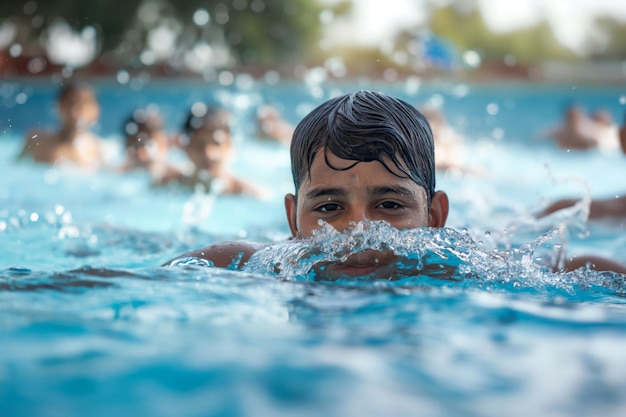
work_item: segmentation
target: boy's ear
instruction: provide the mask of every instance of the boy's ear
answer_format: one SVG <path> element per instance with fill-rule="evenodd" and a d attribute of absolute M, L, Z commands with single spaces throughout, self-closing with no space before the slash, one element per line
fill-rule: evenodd
<path fill-rule="evenodd" d="M 446 193 L 442 191 L 437 191 L 433 196 L 431 201 L 431 205 L 429 215 L 429 227 L 444 227 L 446 223 L 448 215 L 449 209 L 449 202 L 448 197 Z"/>
<path fill-rule="evenodd" d="M 297 221 L 297 206 L 296 197 L 292 194 L 286 194 L 284 200 L 286 214 L 289 225 L 292 235 L 292 237 L 296 237 L 298 232 Z"/>

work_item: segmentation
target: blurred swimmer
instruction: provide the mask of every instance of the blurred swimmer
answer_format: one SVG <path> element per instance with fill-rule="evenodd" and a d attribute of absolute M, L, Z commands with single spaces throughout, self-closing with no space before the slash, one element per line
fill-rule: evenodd
<path fill-rule="evenodd" d="M 598 148 L 603 152 L 608 153 L 613 153 L 620 147 L 619 140 L 619 128 L 608 111 L 604 110 L 596 110 L 591 114 L 590 118 L 593 124 L 594 133 L 594 137 L 597 143 Z"/>
<path fill-rule="evenodd" d="M 433 135 L 435 150 L 435 166 L 438 171 L 446 171 L 475 174 L 479 172 L 478 170 L 465 166 L 463 161 L 464 149 L 463 137 L 458 134 L 448 123 L 444 115 L 439 109 L 432 107 L 423 107 L 418 109 L 429 122 Z"/>
<path fill-rule="evenodd" d="M 589 208 L 589 219 L 593 220 L 605 218 L 622 218 L 626 217 L 626 194 L 606 198 L 592 199 Z M 558 211 L 572 206 L 579 202 L 581 198 L 563 198 L 552 203 L 538 213 L 536 217 L 541 218 Z M 623 124 L 620 128 L 618 133 L 623 154 L 626 155 L 626 117 Z"/>
<path fill-rule="evenodd" d="M 173 177 L 182 174 L 180 170 L 168 162 L 168 157 L 171 141 L 164 127 L 161 115 L 155 109 L 136 109 L 123 123 L 122 129 L 125 140 L 125 161 L 117 170 L 124 171 L 143 169 L 149 172 L 157 184 L 165 178 Z"/>
<path fill-rule="evenodd" d="M 261 139 L 268 139 L 287 144 L 289 144 L 293 135 L 294 127 L 282 118 L 281 114 L 279 112 L 275 107 L 268 105 L 262 105 L 257 110 L 257 137 Z"/>
<path fill-rule="evenodd" d="M 18 157 L 20 159 L 30 156 L 35 162 L 52 164 L 65 163 L 71 163 L 83 168 L 94 169 L 100 168 L 104 162 L 104 141 L 89 131 L 98 120 L 100 113 L 100 108 L 93 89 L 86 84 L 73 82 L 66 82 L 59 91 L 57 102 L 57 109 L 61 125 L 59 130 L 52 132 L 39 129 L 33 129 L 27 133 L 23 147 Z"/>
<path fill-rule="evenodd" d="M 547 137 L 555 140 L 556 144 L 562 149 L 581 150 L 586 150 L 598 147 L 598 141 L 596 140 L 593 121 L 587 115 L 580 106 L 572 105 L 567 108 L 564 116 L 563 125 L 549 132 Z"/>
<path fill-rule="evenodd" d="M 261 198 L 262 193 L 258 187 L 239 178 L 232 174 L 229 168 L 234 156 L 234 149 L 232 141 L 230 125 L 230 114 L 224 110 L 201 103 L 194 103 L 184 125 L 183 130 L 186 136 L 186 140 L 181 147 L 193 165 L 189 173 L 164 177 L 162 183 L 176 182 L 184 185 L 193 186 L 200 185 L 204 187 L 206 192 L 221 194 L 246 194 Z"/>

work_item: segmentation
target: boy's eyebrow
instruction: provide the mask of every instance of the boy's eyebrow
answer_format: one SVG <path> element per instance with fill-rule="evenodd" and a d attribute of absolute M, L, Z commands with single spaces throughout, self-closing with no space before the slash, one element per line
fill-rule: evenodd
<path fill-rule="evenodd" d="M 339 197 L 347 195 L 348 191 L 346 189 L 335 187 L 318 187 L 320 188 L 315 188 L 306 193 L 306 198 L 312 199 L 322 197 Z M 404 186 L 394 186 L 389 185 L 385 186 L 379 186 L 368 188 L 369 193 L 375 196 L 382 196 L 390 194 L 407 195 L 413 194 L 415 192 Z"/>
<path fill-rule="evenodd" d="M 329 196 L 328 197 L 344 196 L 347 195 L 347 191 L 345 189 L 334 187 L 319 187 L 313 189 L 306 193 L 305 198 L 311 199 L 316 198 Z"/>
<path fill-rule="evenodd" d="M 402 186 L 379 186 L 374 188 L 370 189 L 370 193 L 376 196 L 380 196 L 388 194 L 392 194 L 409 195 L 415 192 L 406 187 Z"/>

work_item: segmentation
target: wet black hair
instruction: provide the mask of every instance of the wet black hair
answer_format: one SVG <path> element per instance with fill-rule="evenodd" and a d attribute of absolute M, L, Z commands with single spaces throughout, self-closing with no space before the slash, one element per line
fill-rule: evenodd
<path fill-rule="evenodd" d="M 218 107 L 199 102 L 196 102 L 191 108 L 183 126 L 183 130 L 187 135 L 201 128 L 206 121 L 210 121 L 211 125 L 216 129 L 221 128 L 229 131 L 228 114 L 225 110 Z"/>
<path fill-rule="evenodd" d="M 412 180 L 426 190 L 429 206 L 435 191 L 435 171 L 433 134 L 425 117 L 413 106 L 404 101 L 379 92 L 367 91 L 359 91 L 330 99 L 309 113 L 296 127 L 291 144 L 291 166 L 296 195 L 305 177 L 310 178 L 310 170 L 316 153 L 323 147 L 326 163 L 329 167 L 338 171 L 350 169 L 360 162 L 378 161 L 392 174 Z M 327 156 L 329 152 L 340 158 L 356 162 L 345 168 L 338 168 L 331 165 Z M 404 176 L 398 175 L 388 164 L 389 159 Z"/>
<path fill-rule="evenodd" d="M 73 80 L 69 80 L 63 82 L 58 91 L 57 96 L 57 102 L 62 102 L 66 100 L 73 94 L 79 91 L 87 90 L 93 93 L 94 91 L 92 87 L 87 83 L 83 81 Z"/>
<path fill-rule="evenodd" d="M 125 139 L 125 147 L 140 147 L 146 145 L 152 140 L 152 136 L 157 132 L 163 130 L 163 121 L 160 115 L 155 111 L 143 109 L 137 109 L 130 114 L 124 121 L 122 125 L 122 132 Z"/>

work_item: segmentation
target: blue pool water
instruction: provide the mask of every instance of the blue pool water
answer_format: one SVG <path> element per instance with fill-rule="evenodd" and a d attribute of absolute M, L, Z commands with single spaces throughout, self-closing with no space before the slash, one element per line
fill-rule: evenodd
<path fill-rule="evenodd" d="M 186 109 L 196 100 L 213 100 L 231 109 L 237 121 L 235 171 L 265 187 L 269 198 L 261 201 L 246 197 L 209 197 L 174 188 L 152 189 L 143 173 L 79 173 L 70 169 L 14 162 L 24 132 L 30 125 L 54 125 L 54 87 L 42 82 L 18 80 L 0 82 L 0 374 L 0 416 L 320 416 L 596 416 L 623 416 L 626 411 L 626 325 L 625 288 L 622 276 L 584 271 L 557 275 L 541 267 L 541 259 L 552 256 L 560 244 L 569 253 L 597 254 L 626 262 L 626 243 L 623 220 L 584 222 L 576 212 L 536 221 L 529 215 L 548 199 L 569 195 L 607 196 L 623 193 L 626 164 L 622 154 L 565 152 L 538 137 L 559 122 L 564 106 L 575 100 L 589 109 L 606 108 L 620 121 L 625 109 L 626 91 L 621 87 L 428 84 L 416 90 L 411 83 L 386 84 L 360 83 L 325 86 L 288 83 L 272 86 L 244 83 L 226 88 L 191 82 L 153 83 L 134 88 L 101 82 L 95 85 L 103 110 L 98 132 L 110 142 L 113 156 L 119 149 L 121 120 L 133 107 L 154 103 L 165 113 L 171 132 L 181 124 Z M 390 231 L 364 233 L 368 243 L 393 241 L 398 252 L 452 255 L 460 271 L 451 279 L 409 274 L 397 280 L 314 281 L 296 261 L 281 277 L 269 272 L 267 257 L 243 272 L 194 266 L 160 267 L 162 263 L 186 251 L 229 238 L 274 242 L 277 257 L 303 248 L 285 247 L 288 234 L 281 197 L 292 189 L 287 148 L 255 139 L 251 116 L 261 100 L 278 104 L 287 118 L 294 123 L 322 99 L 358 88 L 371 88 L 403 97 L 413 103 L 440 102 L 451 124 L 466 137 L 467 163 L 482 170 L 481 176 L 439 175 L 437 188 L 447 191 L 451 199 L 450 228 L 430 237 L 415 231 L 397 235 Z M 325 245 L 339 238 L 330 234 L 310 244 Z"/>

